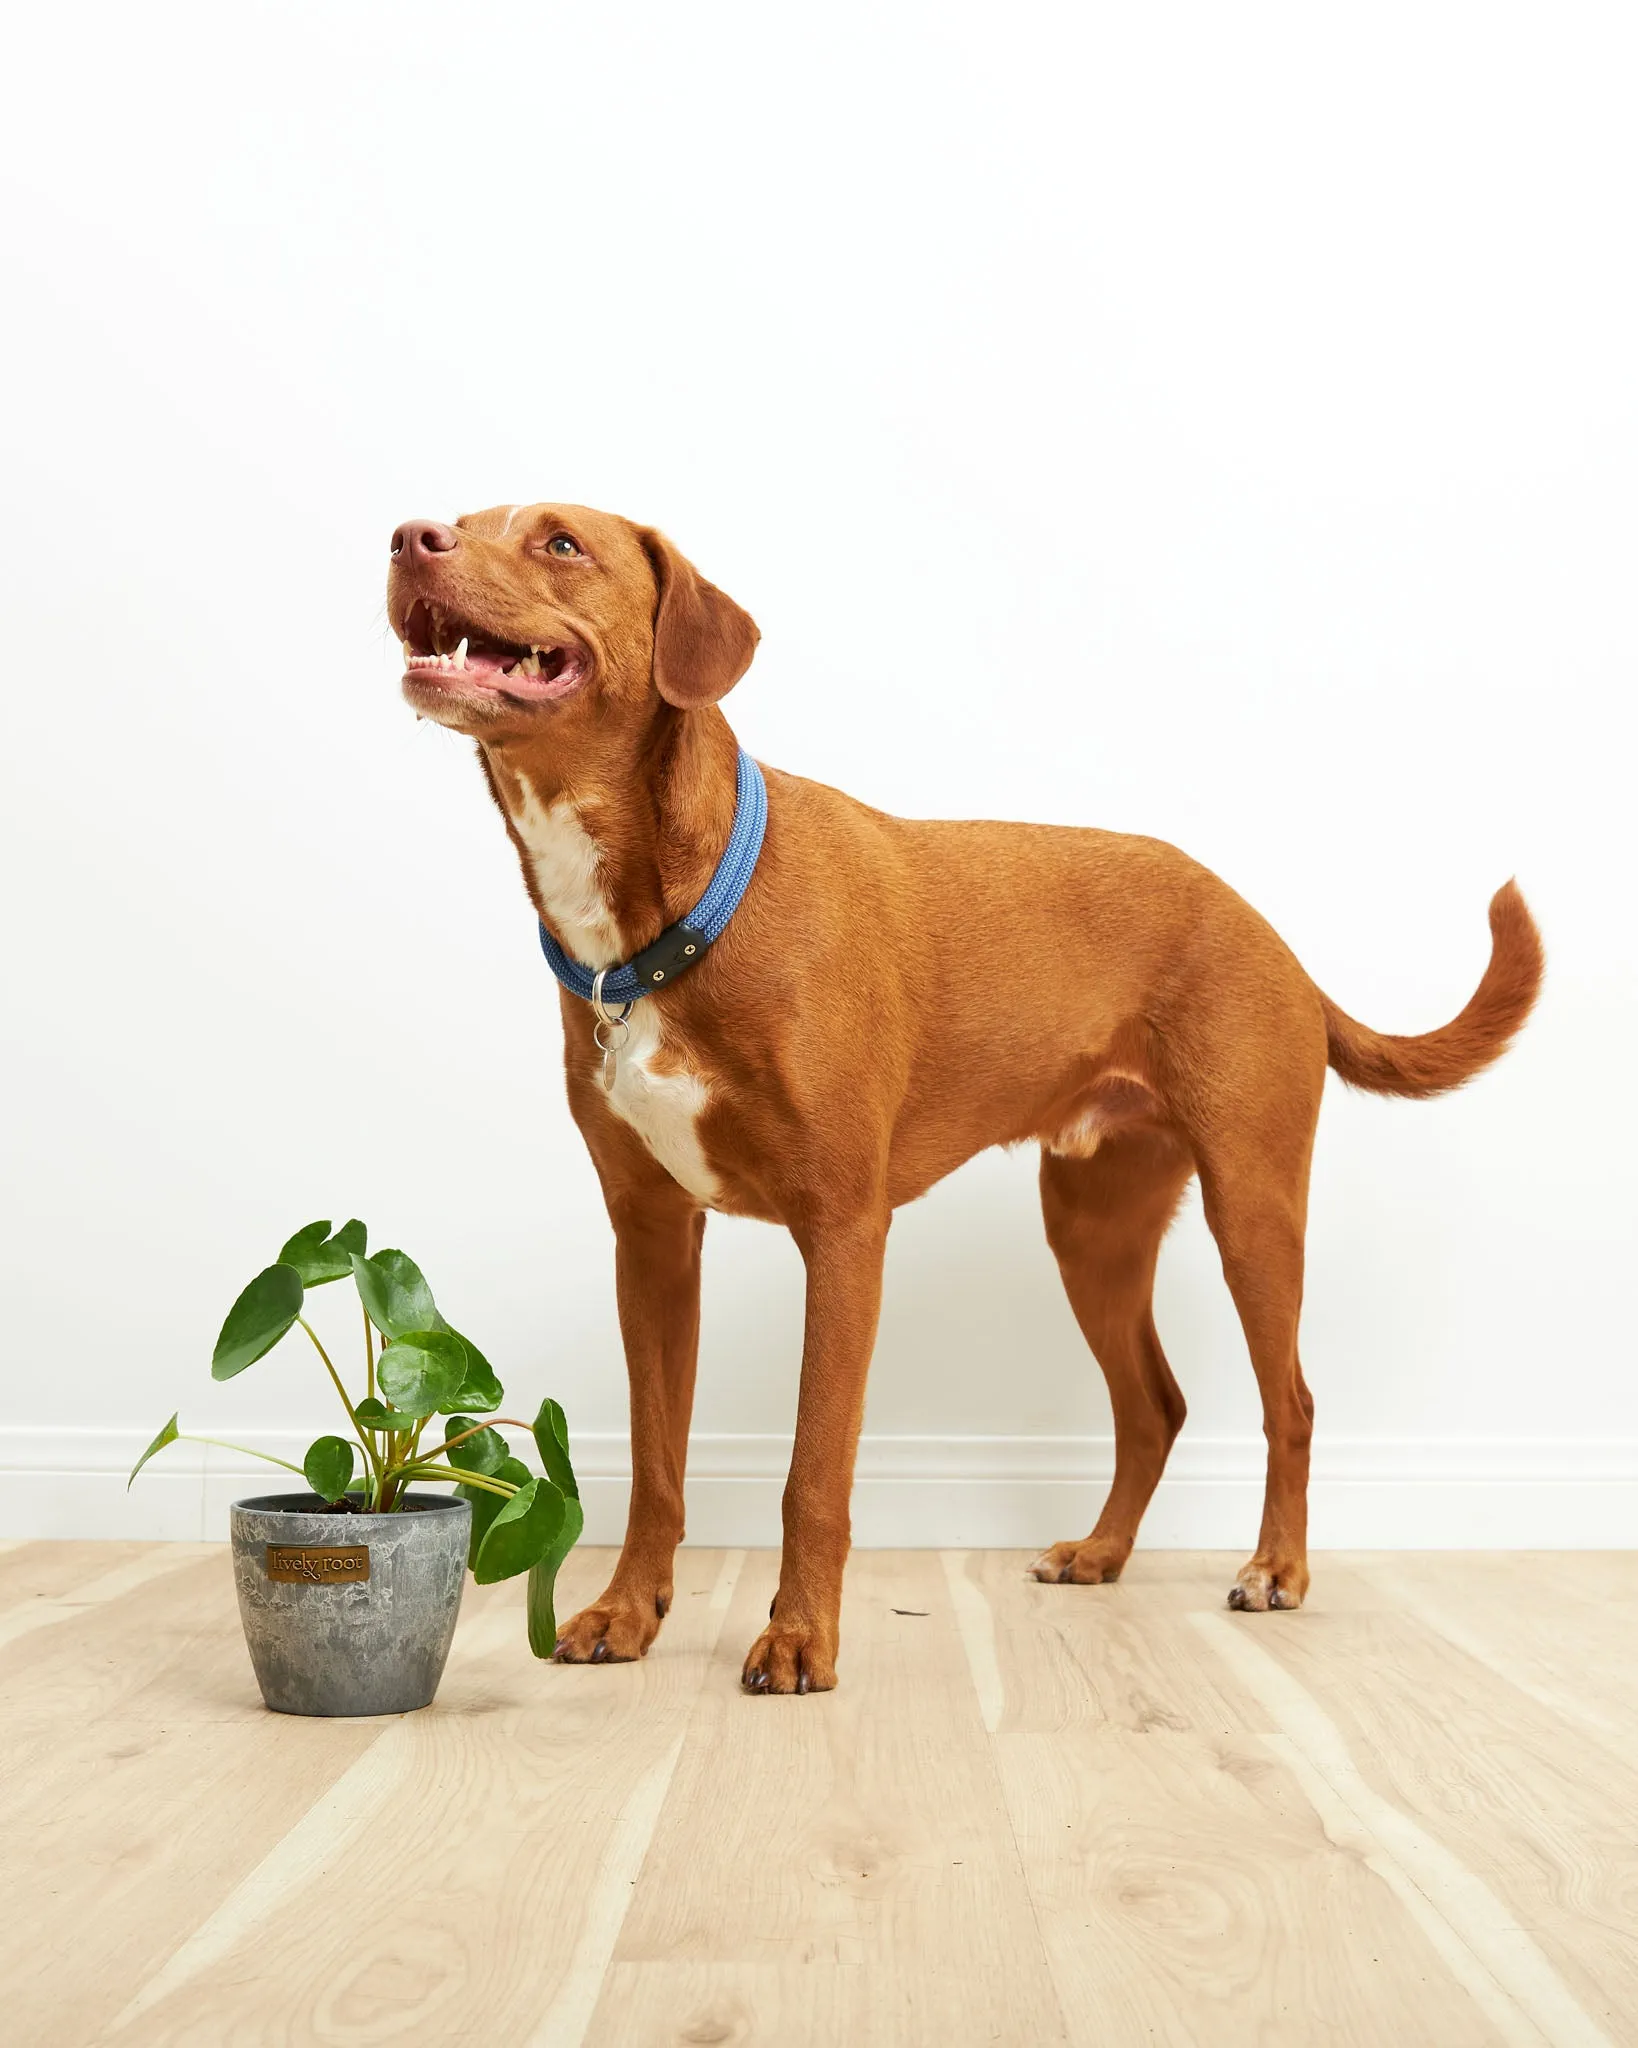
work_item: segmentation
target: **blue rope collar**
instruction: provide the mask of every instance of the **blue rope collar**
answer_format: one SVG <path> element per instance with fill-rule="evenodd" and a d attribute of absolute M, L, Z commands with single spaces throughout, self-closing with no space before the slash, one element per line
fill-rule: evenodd
<path fill-rule="evenodd" d="M 603 973 L 599 992 L 602 1002 L 630 1004 L 658 987 L 667 986 L 700 960 L 725 929 L 747 890 L 760 852 L 767 819 L 766 787 L 758 764 L 742 747 L 738 754 L 736 780 L 736 813 L 727 846 L 706 890 L 693 910 L 627 963 Z M 560 984 L 583 1000 L 592 1001 L 597 975 L 565 952 L 542 921 L 539 926 L 540 948 Z"/>

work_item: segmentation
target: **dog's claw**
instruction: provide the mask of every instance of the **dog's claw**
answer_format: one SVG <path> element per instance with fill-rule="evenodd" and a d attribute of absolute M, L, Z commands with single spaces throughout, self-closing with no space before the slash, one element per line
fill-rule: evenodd
<path fill-rule="evenodd" d="M 670 1589 L 648 1583 L 627 1590 L 610 1588 L 602 1598 L 562 1622 L 554 1651 L 556 1660 L 570 1664 L 621 1664 L 639 1659 L 647 1653 L 672 1602 Z"/>
<path fill-rule="evenodd" d="M 1028 1574 L 1042 1584 L 1073 1585 L 1095 1585 L 1112 1583 L 1118 1579 L 1129 1555 L 1130 1545 L 1094 1536 L 1079 1542 L 1067 1541 L 1048 1547 L 1028 1569 Z"/>
<path fill-rule="evenodd" d="M 1243 1568 L 1227 1594 L 1227 1606 L 1238 1612 L 1293 1611 L 1301 1607 L 1308 1585 L 1308 1569 L 1303 1559 L 1253 1559 Z"/>
<path fill-rule="evenodd" d="M 833 1635 L 816 1627 L 782 1626 L 775 1621 L 750 1648 L 741 1674 L 744 1690 L 761 1695 L 806 1695 L 826 1692 L 835 1686 Z"/>

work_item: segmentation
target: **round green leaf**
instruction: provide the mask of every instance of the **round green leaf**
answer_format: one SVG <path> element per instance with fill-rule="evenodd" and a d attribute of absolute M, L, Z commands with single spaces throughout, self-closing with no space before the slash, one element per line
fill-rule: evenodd
<path fill-rule="evenodd" d="M 318 1438 L 306 1453 L 303 1468 L 312 1491 L 327 1501 L 336 1501 L 344 1496 L 352 1479 L 354 1464 L 354 1445 L 345 1439 L 332 1435 Z"/>
<path fill-rule="evenodd" d="M 466 1373 L 467 1355 L 464 1345 L 452 1332 L 426 1329 L 406 1334 L 383 1349 L 377 1365 L 378 1382 L 384 1395 L 399 1411 L 421 1417 L 454 1408 Z"/>
<path fill-rule="evenodd" d="M 353 1218 L 338 1229 L 328 1243 L 347 1256 L 350 1272 L 350 1260 L 352 1255 L 365 1255 L 368 1231 L 361 1219 Z"/>
<path fill-rule="evenodd" d="M 400 1432 L 412 1431 L 423 1418 L 387 1407 L 371 1396 L 357 1402 L 354 1413 L 364 1428 L 381 1431 Z"/>
<path fill-rule="evenodd" d="M 300 1274 L 290 1265 L 278 1263 L 264 1270 L 245 1288 L 232 1307 L 217 1339 L 211 1369 L 213 1378 L 221 1382 L 236 1375 L 269 1351 L 295 1323 L 303 1305 L 304 1289 Z"/>
<path fill-rule="evenodd" d="M 506 1502 L 504 1497 L 488 1489 L 462 1484 L 455 1487 L 456 1494 L 469 1502 L 472 1511 L 468 1559 L 469 1568 L 475 1569 L 478 1554 L 490 1526 Z M 520 1487 L 528 1483 L 532 1476 L 520 1460 L 509 1457 L 492 1476 Z"/>
<path fill-rule="evenodd" d="M 351 1256 L 364 1253 L 366 1241 L 365 1225 L 353 1218 L 331 1237 L 329 1220 L 312 1223 L 297 1233 L 286 1243 L 279 1255 L 280 1262 L 294 1267 L 308 1288 L 348 1278 L 352 1271 Z"/>
<path fill-rule="evenodd" d="M 143 1452 L 133 1469 L 128 1480 L 128 1489 L 141 1469 L 157 1452 L 179 1438 L 178 1416 L 174 1414 Z"/>
<path fill-rule="evenodd" d="M 279 1262 L 290 1264 L 302 1273 L 305 1282 L 307 1277 L 302 1265 L 330 1234 L 331 1220 L 324 1219 L 305 1226 L 286 1241 L 279 1254 Z"/>
<path fill-rule="evenodd" d="M 447 1450 L 448 1461 L 460 1469 L 487 1475 L 494 1475 L 508 1459 L 510 1454 L 507 1444 L 498 1431 L 492 1428 L 485 1428 Z M 446 1441 L 476 1427 L 474 1418 L 466 1415 L 454 1415 L 447 1420 L 445 1434 Z"/>
<path fill-rule="evenodd" d="M 423 1331 L 447 1329 L 437 1310 L 429 1287 L 418 1267 L 401 1251 L 386 1248 L 368 1259 L 355 1251 L 351 1257 L 351 1265 L 361 1299 L 372 1322 L 389 1340 Z"/>
<path fill-rule="evenodd" d="M 500 1510 L 492 1520 L 478 1552 L 472 1575 L 478 1584 L 488 1584 L 519 1574 L 535 1564 L 546 1552 L 562 1526 L 566 1509 L 565 1498 L 547 1478 L 531 1478 Z"/>
<path fill-rule="evenodd" d="M 462 1411 L 492 1412 L 500 1406 L 504 1398 L 504 1389 L 487 1360 L 469 1338 L 461 1337 L 468 1359 L 468 1369 L 458 1396 L 457 1405 Z"/>
<path fill-rule="evenodd" d="M 533 1425 L 533 1433 L 544 1470 L 553 1483 L 569 1498 L 579 1499 L 578 1487 L 570 1459 L 568 1433 L 563 1410 L 558 1402 L 549 1398 L 543 1401 Z"/>

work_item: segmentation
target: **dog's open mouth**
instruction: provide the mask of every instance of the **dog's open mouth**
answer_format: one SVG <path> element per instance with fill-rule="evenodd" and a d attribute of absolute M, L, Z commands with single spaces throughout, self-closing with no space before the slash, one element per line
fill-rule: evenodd
<path fill-rule="evenodd" d="M 445 689 L 464 687 L 497 693 L 520 700 L 551 701 L 568 696 L 585 680 L 591 666 L 585 649 L 573 642 L 532 645 L 501 640 L 453 612 L 419 598 L 409 609 L 402 628 L 406 680 Z"/>

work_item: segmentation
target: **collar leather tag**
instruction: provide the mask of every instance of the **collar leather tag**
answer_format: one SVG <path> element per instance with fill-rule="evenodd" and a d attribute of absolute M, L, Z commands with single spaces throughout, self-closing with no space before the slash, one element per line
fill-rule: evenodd
<path fill-rule="evenodd" d="M 633 957 L 631 967 L 640 988 L 651 989 L 664 985 L 698 961 L 711 943 L 700 929 L 684 921 L 670 927 L 650 946 Z"/>
<path fill-rule="evenodd" d="M 546 960 L 562 987 L 593 1005 L 629 1005 L 643 996 L 662 990 L 699 961 L 721 935 L 749 887 L 761 849 L 768 814 L 766 786 L 757 762 L 741 747 L 736 772 L 736 811 L 727 847 L 698 905 L 627 963 L 595 971 L 567 954 L 543 922 L 539 924 L 539 941 Z"/>

